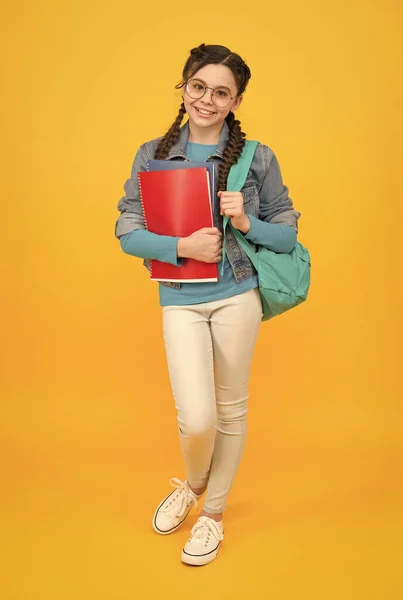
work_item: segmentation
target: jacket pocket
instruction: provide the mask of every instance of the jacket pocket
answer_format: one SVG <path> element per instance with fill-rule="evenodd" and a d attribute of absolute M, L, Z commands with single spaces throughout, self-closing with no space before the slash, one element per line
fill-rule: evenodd
<path fill-rule="evenodd" d="M 259 215 L 259 196 L 257 187 L 253 184 L 251 185 L 247 185 L 241 190 L 244 200 L 244 210 L 246 214 L 251 214 L 256 217 L 260 216 Z"/>

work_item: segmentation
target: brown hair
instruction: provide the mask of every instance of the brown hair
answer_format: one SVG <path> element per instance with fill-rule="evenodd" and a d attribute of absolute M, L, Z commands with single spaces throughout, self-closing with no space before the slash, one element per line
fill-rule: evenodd
<path fill-rule="evenodd" d="M 175 88 L 180 89 L 200 69 L 209 64 L 224 64 L 233 72 L 237 88 L 237 94 L 241 95 L 245 90 L 251 75 L 250 69 L 239 55 L 222 46 L 202 44 L 196 48 L 192 49 L 183 69 L 182 80 Z M 225 190 L 228 176 L 231 166 L 235 164 L 241 154 L 245 141 L 245 135 L 242 131 L 240 121 L 235 119 L 235 114 L 231 111 L 226 117 L 226 121 L 229 127 L 229 137 L 220 166 L 218 175 L 217 190 Z M 167 158 L 169 151 L 179 138 L 180 128 L 186 109 L 182 101 L 178 115 L 172 125 L 158 144 L 154 158 L 159 160 Z"/>

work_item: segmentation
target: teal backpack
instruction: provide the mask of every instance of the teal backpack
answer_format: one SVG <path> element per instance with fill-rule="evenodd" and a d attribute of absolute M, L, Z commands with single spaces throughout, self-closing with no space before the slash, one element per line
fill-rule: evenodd
<path fill-rule="evenodd" d="M 255 251 L 239 230 L 232 226 L 230 218 L 224 216 L 223 231 L 224 229 L 222 256 L 222 273 L 226 254 L 226 231 L 229 226 L 237 242 L 252 262 L 258 274 L 259 288 L 262 301 L 263 321 L 268 320 L 287 311 L 306 300 L 310 284 L 310 256 L 308 250 L 297 241 L 296 246 L 289 254 L 277 253 L 263 247 L 260 247 Z M 231 167 L 227 183 L 227 189 L 231 191 L 240 191 L 244 185 L 258 142 L 254 141 L 246 141 L 241 155 L 236 164 Z"/>

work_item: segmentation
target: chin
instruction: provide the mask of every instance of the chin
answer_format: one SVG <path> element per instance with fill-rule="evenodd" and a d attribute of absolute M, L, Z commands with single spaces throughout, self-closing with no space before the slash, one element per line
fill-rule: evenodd
<path fill-rule="evenodd" d="M 217 121 L 211 122 L 205 122 L 204 120 L 194 119 L 189 119 L 197 126 L 203 128 L 207 128 L 212 126 L 213 125 L 217 125 L 218 122 Z"/>

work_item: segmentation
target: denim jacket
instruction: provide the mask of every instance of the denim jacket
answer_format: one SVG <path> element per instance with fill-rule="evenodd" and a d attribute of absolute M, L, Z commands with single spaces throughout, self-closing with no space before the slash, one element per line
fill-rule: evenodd
<path fill-rule="evenodd" d="M 283 183 L 279 165 L 275 155 L 269 147 L 259 143 L 256 149 L 245 184 L 241 191 L 244 199 L 244 212 L 267 222 L 290 225 L 298 232 L 298 220 L 301 214 L 294 209 L 292 202 L 288 195 L 288 189 Z M 127 180 L 124 186 L 125 196 L 121 198 L 117 206 L 120 215 L 115 224 L 115 236 L 118 238 L 136 229 L 144 229 L 145 227 L 140 197 L 137 172 L 147 170 L 147 162 L 153 158 L 161 137 L 142 144 L 135 157 L 131 172 L 131 178 Z M 256 272 L 249 259 L 237 243 L 229 227 L 226 234 L 227 242 L 227 256 L 233 270 L 236 281 L 240 282 L 253 276 Z M 181 127 L 178 141 L 172 147 L 166 160 L 189 160 L 185 153 L 189 135 L 189 122 Z M 215 163 L 217 168 L 222 160 L 223 155 L 229 135 L 229 126 L 224 122 L 216 151 L 206 159 Z M 218 198 L 215 204 L 214 224 L 221 232 L 223 228 L 223 219 L 220 213 Z M 162 282 L 167 286 L 179 289 L 182 284 L 171 282 Z M 149 260 L 145 259 L 144 264 L 149 270 L 150 266 Z M 215 195 L 219 190 L 214 190 Z"/>

